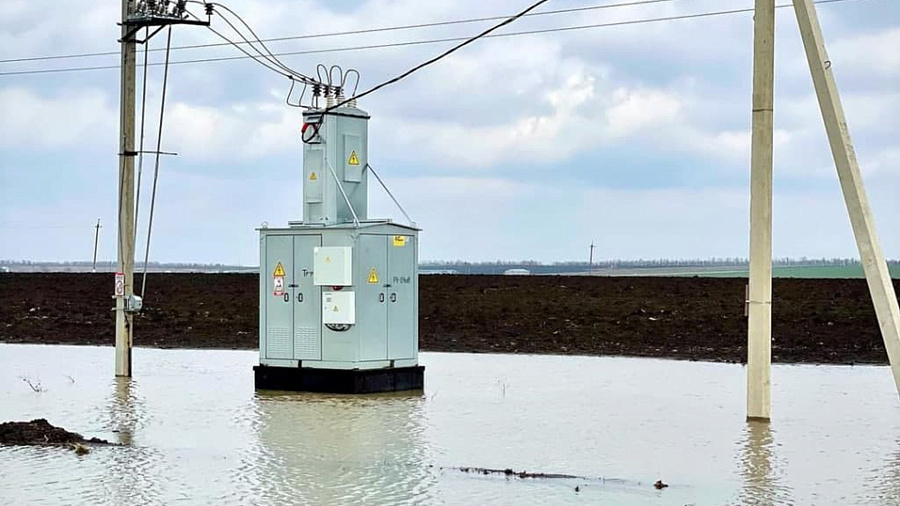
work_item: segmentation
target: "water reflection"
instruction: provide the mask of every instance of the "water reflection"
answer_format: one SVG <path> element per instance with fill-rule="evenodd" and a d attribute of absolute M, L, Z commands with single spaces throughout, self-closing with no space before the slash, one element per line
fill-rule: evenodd
<path fill-rule="evenodd" d="M 789 491 L 785 489 L 781 481 L 781 475 L 783 468 L 775 456 L 775 436 L 769 422 L 757 421 L 748 421 L 744 433 L 741 452 L 741 474 L 743 478 L 743 486 L 740 503 L 746 505 L 768 505 L 789 503 Z"/>
<path fill-rule="evenodd" d="M 117 504 L 145 504 L 160 501 L 160 476 L 162 459 L 160 453 L 154 449 L 135 446 L 135 435 L 139 428 L 147 423 L 148 414 L 143 398 L 139 395 L 136 379 L 116 377 L 111 385 L 111 392 L 106 407 L 103 411 L 104 428 L 114 436 L 112 441 L 126 446 L 122 448 L 100 448 L 95 451 L 104 453 L 107 460 L 105 467 L 109 478 L 99 482 L 102 486 L 95 489 L 99 499 Z"/>
<path fill-rule="evenodd" d="M 425 427 L 421 394 L 392 394 L 365 396 L 338 396 L 314 394 L 257 393 L 256 400 L 260 417 L 258 432 L 261 449 L 257 470 L 261 482 L 260 490 L 270 504 L 302 503 L 307 504 L 384 504 L 417 503 L 429 499 L 436 479 L 423 433 Z"/>
<path fill-rule="evenodd" d="M 117 444 L 132 445 L 134 433 L 144 414 L 143 403 L 141 399 L 136 397 L 136 381 L 130 378 L 116 377 L 113 381 L 111 394 L 107 402 L 107 407 L 105 411 L 108 416 L 104 425 L 105 429 L 115 435 Z"/>
<path fill-rule="evenodd" d="M 777 367 L 780 379 L 778 418 L 773 425 L 744 423 L 743 371 L 739 366 L 632 359 L 448 354 L 422 354 L 430 371 L 428 397 L 390 395 L 358 397 L 262 393 L 254 391 L 251 366 L 259 360 L 256 352 L 137 349 L 135 360 L 143 365 L 137 379 L 111 381 L 111 348 L 0 345 L 0 420 L 46 419 L 67 429 L 130 445 L 116 448 L 97 448 L 82 457 L 65 448 L 0 448 L 0 504 L 265 504 L 729 504 L 900 504 L 900 407 L 887 368 Z M 458 466 L 480 466 L 627 478 L 620 484 L 543 480 L 516 480 L 458 472 Z M 43 379 L 46 392 L 35 393 L 20 380 L 23 375 Z M 672 486 L 659 492 L 649 485 L 660 477 Z"/>

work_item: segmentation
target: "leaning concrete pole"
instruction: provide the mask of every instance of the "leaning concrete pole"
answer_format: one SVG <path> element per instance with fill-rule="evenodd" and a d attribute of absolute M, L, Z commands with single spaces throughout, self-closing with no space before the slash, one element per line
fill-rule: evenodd
<path fill-rule="evenodd" d="M 119 183 L 117 256 L 119 273 L 124 273 L 125 280 L 124 295 L 116 297 L 116 333 L 115 372 L 116 376 L 130 377 L 132 373 L 131 361 L 133 322 L 133 315 L 125 311 L 125 299 L 133 295 L 134 239 L 134 165 L 135 85 L 135 44 L 133 36 L 125 40 L 129 27 L 124 23 L 133 9 L 133 0 L 122 0 L 121 82 L 120 101 Z"/>
<path fill-rule="evenodd" d="M 748 311 L 747 418 L 757 420 L 766 420 L 770 418 L 772 307 L 772 226 L 774 66 L 775 0 L 756 0 L 754 23 L 754 60 L 752 109 L 750 261 Z"/>
<path fill-rule="evenodd" d="M 884 341 L 898 393 L 900 393 L 900 309 L 885 258 L 878 239 L 873 217 L 837 88 L 815 7 L 811 0 L 794 0 L 794 5 L 815 88 L 856 241 Z"/>

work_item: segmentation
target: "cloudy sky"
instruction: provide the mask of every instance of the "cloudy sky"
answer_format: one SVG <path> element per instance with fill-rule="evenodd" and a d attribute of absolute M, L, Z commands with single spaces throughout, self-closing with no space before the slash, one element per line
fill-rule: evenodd
<path fill-rule="evenodd" d="M 585 259 L 592 240 L 601 258 L 686 258 L 747 255 L 752 15 L 735 15 L 488 39 L 360 102 L 370 114 L 370 160 L 422 229 L 422 259 L 533 259 L 547 261 Z M 247 60 L 172 66 L 163 149 L 180 153 L 162 160 L 151 260 L 256 264 L 258 254 L 255 228 L 264 220 L 273 226 L 302 217 L 300 112 L 284 105 L 287 80 Z M 117 182 L 118 70 L 0 76 L 0 259 L 66 260 L 91 258 L 94 221 L 102 218 L 101 258 L 114 259 Z M 894 0 L 852 0 L 819 7 L 822 23 L 887 257 L 900 258 L 900 144 L 900 5 Z M 775 256 L 855 256 L 855 247 L 791 8 L 778 13 L 776 124 Z M 508 14 L 523 8 L 523 1 L 317 0 L 226 0 L 263 38 L 332 32 Z M 3 0 L 0 4 L 0 59 L 116 50 L 118 1 Z M 752 0 L 674 0 L 663 3 L 526 18 L 503 30 L 507 32 L 634 20 L 751 7 Z M 444 43 L 284 57 L 293 68 L 311 74 L 319 62 L 360 69 L 363 89 L 396 74 L 452 45 Z M 477 23 L 369 34 L 302 39 L 270 44 L 274 52 L 309 51 L 472 35 L 489 25 Z M 0 72 L 117 64 L 117 56 L 0 63 Z M 183 26 L 174 30 L 174 46 L 218 41 L 206 28 Z M 237 55 L 228 47 L 173 51 L 172 61 Z M 378 188 L 372 186 L 370 216 L 402 218 Z M 151 70 L 148 117 L 157 115 L 161 69 Z M 551 0 L 542 10 L 599 5 L 613 0 Z M 165 45 L 164 36 L 157 36 L 152 47 Z M 139 223 L 147 224 L 145 206 Z"/>

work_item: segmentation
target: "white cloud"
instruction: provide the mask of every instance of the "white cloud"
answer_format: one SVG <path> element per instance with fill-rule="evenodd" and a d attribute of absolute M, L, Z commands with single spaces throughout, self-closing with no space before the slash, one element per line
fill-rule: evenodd
<path fill-rule="evenodd" d="M 613 105 L 607 110 L 606 115 L 610 136 L 614 138 L 627 137 L 650 127 L 674 121 L 683 107 L 682 103 L 675 95 L 658 90 L 630 90 L 622 88 L 613 91 Z"/>
<path fill-rule="evenodd" d="M 265 102 L 240 103 L 224 108 L 218 108 L 194 105 L 184 102 L 176 102 L 170 106 L 165 121 L 163 145 L 175 150 L 188 159 L 210 161 L 234 160 L 235 158 L 245 161 L 264 156 L 282 153 L 292 150 L 300 153 L 299 126 L 302 122 L 300 113 L 295 110 Z"/>
<path fill-rule="evenodd" d="M 118 127 L 117 113 L 110 105 L 107 97 L 100 91 L 91 89 L 60 92 L 51 97 L 42 96 L 31 90 L 19 87 L 0 88 L 0 147 L 7 149 L 27 149 L 87 147 L 95 143 L 99 136 L 106 132 L 113 135 L 110 139 L 115 140 L 114 129 Z"/>
<path fill-rule="evenodd" d="M 549 260 L 577 258 L 589 237 L 604 241 L 608 257 L 739 255 L 745 254 L 747 190 L 742 185 L 749 166 L 752 16 L 742 15 L 480 41 L 360 103 L 371 115 L 372 157 L 387 158 L 418 177 L 395 179 L 387 166 L 383 175 L 425 231 L 423 258 L 535 258 Z M 163 148 L 181 155 L 165 159 L 156 258 L 255 262 L 253 225 L 299 218 L 300 111 L 284 107 L 285 80 L 247 62 L 173 66 Z M 0 95 L 0 216 L 19 216 L 20 208 L 6 203 L 32 190 L 32 176 L 64 154 L 78 159 L 82 169 L 75 176 L 64 172 L 47 192 L 48 198 L 25 214 L 89 224 L 101 208 L 107 223 L 114 222 L 114 189 L 107 181 L 115 166 L 118 96 L 116 71 L 2 80 Z M 793 187 L 776 198 L 777 254 L 852 254 L 854 250 L 818 109 L 790 10 L 780 10 L 776 110 L 776 177 L 789 179 Z M 894 144 L 900 109 L 897 23 L 850 3 L 822 8 L 829 43 L 851 127 L 879 221 L 897 215 L 900 154 Z M 364 0 L 353 2 L 235 0 L 229 4 L 266 38 L 504 14 L 522 7 L 516 0 L 445 2 L 409 0 Z M 0 58 L 116 49 L 118 5 L 60 1 L 49 11 L 37 1 L 0 1 Z M 450 46 L 439 44 L 367 51 L 330 53 L 285 58 L 296 69 L 313 74 L 318 61 L 361 68 L 364 88 L 396 74 Z M 523 19 L 512 30 L 566 26 L 722 9 L 720 0 L 691 1 Z M 271 43 L 273 51 L 296 51 L 476 34 L 486 23 Z M 623 175 L 632 168 L 626 153 L 645 154 L 660 167 L 642 166 L 639 184 L 660 185 L 659 181 L 690 181 L 694 188 L 618 189 L 597 171 L 579 171 L 581 156 L 589 152 L 613 159 Z M 45 257 L 38 233 L 15 232 L 20 241 L 0 241 L 0 256 Z M 210 43 L 215 38 L 206 30 L 178 26 L 175 44 Z M 231 47 L 173 52 L 175 60 L 237 54 Z M 82 257 L 83 229 L 69 239 L 80 247 L 67 251 L 67 237 L 60 237 L 59 258 Z M 373 185 L 372 216 L 399 215 Z M 888 255 L 900 256 L 897 227 L 881 227 Z M 3 70 L 75 65 L 73 61 L 3 64 Z M 63 198 L 75 184 L 107 191 Z M 151 88 L 148 125 L 154 125 L 158 89 Z M 87 64 L 115 64 L 116 56 L 83 61 Z M 553 174 L 539 183 L 534 182 L 538 167 Z M 183 217 L 192 215 L 203 222 L 198 226 Z M 155 128 L 148 127 L 148 142 L 154 142 Z M 842 9 L 860 9 L 841 19 Z"/>
<path fill-rule="evenodd" d="M 892 147 L 872 154 L 866 154 L 860 155 L 860 163 L 864 174 L 873 178 L 885 176 L 900 176 L 900 148 Z"/>
<path fill-rule="evenodd" d="M 849 73 L 864 73 L 880 77 L 900 77 L 900 53 L 897 49 L 900 45 L 900 28 L 892 28 L 876 33 L 863 33 L 838 39 L 831 47 L 830 56 L 836 68 L 834 72 Z"/>
<path fill-rule="evenodd" d="M 582 68 L 542 95 L 540 103 L 547 106 L 547 112 L 537 112 L 540 106 L 523 111 L 516 117 L 506 122 L 480 125 L 458 120 L 442 122 L 420 120 L 410 122 L 400 118 L 389 118 L 389 129 L 399 150 L 430 154 L 430 158 L 440 160 L 440 166 L 490 167 L 499 163 L 524 162 L 560 162 L 595 147 L 625 140 L 674 122 L 682 106 L 681 99 L 665 90 L 637 88 L 611 88 L 608 82 Z"/>

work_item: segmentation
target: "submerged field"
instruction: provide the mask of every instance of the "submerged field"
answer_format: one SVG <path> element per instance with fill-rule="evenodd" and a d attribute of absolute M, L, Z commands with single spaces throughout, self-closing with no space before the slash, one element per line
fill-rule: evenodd
<path fill-rule="evenodd" d="M 425 391 L 357 396 L 263 391 L 254 389 L 252 368 L 259 358 L 253 351 L 135 349 L 133 379 L 115 378 L 112 348 L 0 344 L 0 403 L 5 420 L 28 420 L 40 417 L 66 429 L 111 441 L 115 446 L 93 446 L 86 456 L 62 447 L 0 447 L 0 504 L 166 505 L 175 503 L 229 505 L 440 505 L 444 504 L 583 505 L 715 505 L 900 504 L 898 441 L 900 437 L 900 407 L 888 367 L 773 366 L 773 423 L 746 423 L 744 368 L 731 364 L 605 357 L 424 353 L 419 357 L 426 370 Z M 42 383 L 41 393 L 33 391 L 21 378 Z M 481 469 L 512 470 L 485 474 Z M 670 486 L 656 489 L 657 479 Z"/>
<path fill-rule="evenodd" d="M 745 280 L 681 277 L 434 276 L 420 278 L 420 348 L 434 351 L 643 356 L 721 361 L 742 361 L 746 358 Z M 136 319 L 135 346 L 158 347 L 252 349 L 258 345 L 258 286 L 255 274 L 151 274 L 143 311 Z M 780 362 L 853 363 L 886 363 L 886 355 L 864 279 L 775 279 L 773 359 Z M 0 277 L 0 342 L 111 345 L 114 341 L 111 274 L 5 274 Z"/>

